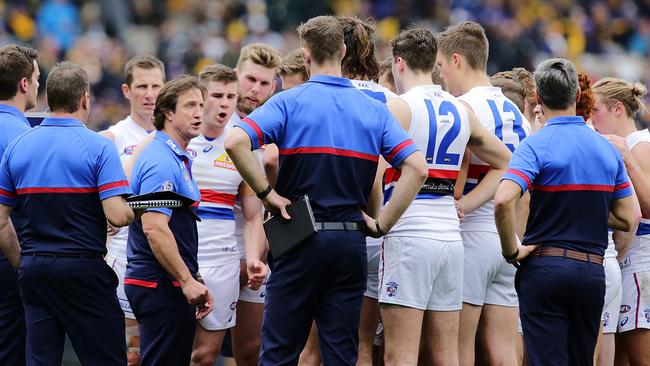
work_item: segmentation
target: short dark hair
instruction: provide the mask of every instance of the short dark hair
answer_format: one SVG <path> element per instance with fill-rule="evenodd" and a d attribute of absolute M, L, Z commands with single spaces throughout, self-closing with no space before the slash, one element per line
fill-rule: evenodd
<path fill-rule="evenodd" d="M 342 47 L 344 44 L 344 36 L 343 27 L 339 21 L 333 16 L 317 16 L 300 25 L 297 29 L 298 34 L 302 44 L 309 50 L 313 61 L 317 64 L 322 64 L 328 61 L 340 61 L 342 58 Z"/>
<path fill-rule="evenodd" d="M 46 91 L 48 106 L 52 112 L 60 112 L 73 113 L 78 111 L 81 105 L 81 99 L 85 93 L 89 92 L 90 85 L 88 75 L 85 70 L 78 65 L 70 62 L 60 62 L 50 72 L 47 78 L 46 85 Z"/>
<path fill-rule="evenodd" d="M 489 43 L 484 29 L 480 24 L 470 21 L 466 21 L 461 23 L 449 26 L 445 31 L 439 34 L 439 51 L 446 57 L 450 57 L 453 53 L 457 53 L 465 57 L 470 67 L 475 70 L 486 71 L 489 51 Z"/>
<path fill-rule="evenodd" d="M 221 82 L 226 84 L 234 82 L 238 82 L 238 78 L 235 70 L 225 65 L 221 64 L 212 64 L 205 67 L 200 71 L 198 76 L 200 81 L 202 85 L 206 86 L 210 81 Z"/>
<path fill-rule="evenodd" d="M 413 29 L 411 30 L 402 30 L 391 42 L 392 52 L 393 58 L 400 57 L 405 60 L 410 69 L 417 71 L 421 71 L 431 73 L 434 67 L 436 61 L 437 45 L 436 38 L 432 32 L 426 29 Z"/>
<path fill-rule="evenodd" d="M 300 74 L 304 80 L 308 80 L 308 75 L 305 64 L 302 49 L 298 48 L 291 51 L 283 58 L 278 68 L 278 74 L 283 77 L 289 75 L 296 74 Z"/>
<path fill-rule="evenodd" d="M 124 69 L 125 79 L 125 83 L 130 87 L 133 80 L 133 70 L 136 68 L 144 69 L 147 70 L 156 68 L 160 69 L 162 76 L 163 82 L 166 78 L 164 65 L 161 60 L 154 56 L 150 55 L 139 55 L 130 59 L 126 64 Z"/>
<path fill-rule="evenodd" d="M 175 111 L 179 96 L 192 89 L 199 89 L 205 98 L 206 91 L 205 87 L 200 83 L 197 77 L 189 75 L 180 75 L 180 76 L 166 83 L 160 91 L 156 99 L 153 124 L 157 130 L 161 130 L 164 128 L 165 120 L 165 111 L 170 110 Z"/>
<path fill-rule="evenodd" d="M 12 44 L 0 48 L 0 100 L 8 100 L 16 96 L 18 89 L 18 83 L 22 78 L 26 78 L 31 84 L 31 77 L 35 70 L 34 63 L 38 56 L 38 52 L 34 49 Z"/>
<path fill-rule="evenodd" d="M 553 58 L 541 62 L 534 73 L 537 95 L 541 100 L 543 105 L 553 110 L 558 110 L 565 109 L 576 102 L 576 94 L 578 90 L 578 76 L 575 67 L 572 62 L 566 59 L 558 58 Z"/>
<path fill-rule="evenodd" d="M 356 17 L 344 16 L 338 16 L 337 19 L 342 23 L 344 34 L 344 41 L 346 48 L 346 52 L 342 60 L 342 72 L 344 77 L 353 79 L 355 78 L 360 79 L 373 80 L 378 77 L 379 70 L 379 66 L 374 53 L 374 45 L 372 37 L 375 31 L 374 25 L 374 21 L 370 18 L 365 21 Z"/>

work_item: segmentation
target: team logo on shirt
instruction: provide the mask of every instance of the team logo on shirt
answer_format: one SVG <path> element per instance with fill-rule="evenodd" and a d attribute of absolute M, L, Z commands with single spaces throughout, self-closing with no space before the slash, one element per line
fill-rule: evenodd
<path fill-rule="evenodd" d="M 398 283 L 390 281 L 392 282 L 386 282 L 386 290 L 387 294 L 389 297 L 393 297 L 396 296 L 398 287 L 399 286 Z"/>
<path fill-rule="evenodd" d="M 603 317 L 602 321 L 603 327 L 607 327 L 608 323 L 609 325 L 610 318 L 610 314 L 609 312 L 605 312 L 603 315 Z"/>
<path fill-rule="evenodd" d="M 197 154 L 197 152 L 189 148 L 187 150 L 187 155 L 188 153 L 189 157 L 193 159 L 196 158 Z"/>
<path fill-rule="evenodd" d="M 126 155 L 132 155 L 137 146 L 138 145 L 132 145 L 124 148 L 123 153 Z"/>
<path fill-rule="evenodd" d="M 215 160 L 214 161 L 214 165 L 215 167 L 227 169 L 232 170 L 236 170 L 236 168 L 234 164 L 227 154 L 228 153 L 223 153 Z"/>
<path fill-rule="evenodd" d="M 161 190 L 164 191 L 173 191 L 174 189 L 174 185 L 172 181 L 170 180 L 166 180 L 161 186 Z"/>
<path fill-rule="evenodd" d="M 620 306 L 620 313 L 626 313 L 630 311 L 631 310 L 631 306 L 624 304 Z"/>

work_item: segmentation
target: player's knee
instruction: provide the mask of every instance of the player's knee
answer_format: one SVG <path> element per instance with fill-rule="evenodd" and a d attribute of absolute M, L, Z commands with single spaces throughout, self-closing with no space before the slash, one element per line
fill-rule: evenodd
<path fill-rule="evenodd" d="M 210 350 L 209 347 L 200 347 L 193 350 L 191 357 L 191 366 L 214 366 L 216 362 L 218 351 L 214 353 L 214 350 Z"/>

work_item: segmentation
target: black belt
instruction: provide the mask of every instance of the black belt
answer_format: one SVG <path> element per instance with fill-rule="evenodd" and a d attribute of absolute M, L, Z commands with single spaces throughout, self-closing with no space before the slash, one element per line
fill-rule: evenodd
<path fill-rule="evenodd" d="M 355 222 L 316 222 L 316 228 L 320 231 L 356 231 L 365 232 L 365 225 L 361 225 Z"/>
<path fill-rule="evenodd" d="M 55 257 L 84 259 L 85 258 L 103 258 L 105 255 L 98 253 L 73 253 L 75 254 L 69 253 L 58 253 L 40 252 L 35 253 L 21 253 L 21 256 L 44 257 L 50 257 L 57 258 Z"/>

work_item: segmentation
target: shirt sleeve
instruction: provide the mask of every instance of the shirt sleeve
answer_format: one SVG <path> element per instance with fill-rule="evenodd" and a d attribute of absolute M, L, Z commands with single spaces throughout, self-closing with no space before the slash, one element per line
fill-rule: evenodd
<path fill-rule="evenodd" d="M 386 108 L 382 134 L 382 144 L 381 153 L 388 163 L 394 167 L 398 167 L 409 156 L 419 150 L 417 147 L 409 136 L 407 132 L 403 130 L 399 123 Z"/>
<path fill-rule="evenodd" d="M 243 129 L 248 135 L 251 141 L 252 150 L 258 150 L 263 144 L 276 143 L 282 136 L 282 132 L 286 123 L 287 117 L 287 110 L 285 102 L 284 94 L 274 96 L 261 106 L 254 111 L 247 117 L 242 119 L 236 126 Z"/>
<path fill-rule="evenodd" d="M 621 156 L 617 150 L 616 154 L 617 160 L 617 171 L 615 180 L 615 184 L 613 192 L 612 199 L 619 199 L 627 197 L 632 194 L 632 190 L 628 176 L 624 166 L 624 163 Z"/>
<path fill-rule="evenodd" d="M 178 192 L 179 188 L 180 180 L 177 174 L 179 167 L 169 162 L 153 161 L 143 161 L 138 174 L 134 171 L 135 179 L 139 180 L 134 186 L 139 186 L 139 190 L 138 195 L 162 191 L 171 191 Z M 173 210 L 170 208 L 147 208 L 145 212 L 158 212 L 171 217 Z"/>
<path fill-rule="evenodd" d="M 526 139 L 517 148 L 514 152 L 507 171 L 501 180 L 510 180 L 518 184 L 521 188 L 523 193 L 532 188 L 532 183 L 540 172 L 540 167 L 541 165 L 537 155 Z"/>
<path fill-rule="evenodd" d="M 16 195 L 15 184 L 10 173 L 9 164 L 9 149 L 7 149 L 3 155 L 2 159 L 0 163 L 0 204 L 12 207 L 16 205 Z"/>
<path fill-rule="evenodd" d="M 130 195 L 132 192 L 122 167 L 119 157 L 115 148 L 107 141 L 102 148 L 99 157 L 97 175 L 97 183 L 100 199 L 104 200 L 111 197 L 121 195 Z"/>

